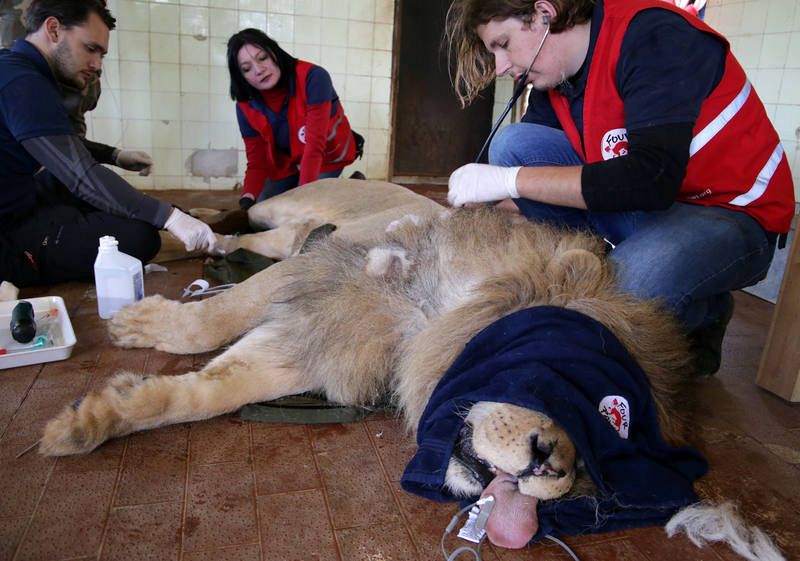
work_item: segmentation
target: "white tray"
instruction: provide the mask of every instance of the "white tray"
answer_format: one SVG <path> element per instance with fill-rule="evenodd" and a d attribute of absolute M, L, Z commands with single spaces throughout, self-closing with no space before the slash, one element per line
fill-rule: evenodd
<path fill-rule="evenodd" d="M 24 349 L 25 345 L 19 343 L 11 337 L 10 326 L 13 309 L 21 300 L 0 302 L 0 348 L 9 350 L 8 354 L 0 355 L 0 369 L 4 369 L 46 362 L 62 360 L 69 357 L 77 340 L 62 297 L 55 296 L 24 299 L 32 305 L 37 326 L 37 336 L 46 329 L 51 339 L 44 348 Z M 55 317 L 47 317 L 51 309 L 57 310 Z"/>

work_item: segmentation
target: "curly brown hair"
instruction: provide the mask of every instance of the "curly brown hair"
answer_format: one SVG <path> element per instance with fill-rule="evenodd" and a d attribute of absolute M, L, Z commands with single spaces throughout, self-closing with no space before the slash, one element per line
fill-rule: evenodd
<path fill-rule="evenodd" d="M 471 103 L 495 78 L 494 58 L 487 50 L 477 33 L 477 27 L 493 20 L 503 20 L 514 17 L 521 20 L 528 25 L 533 22 L 535 14 L 535 3 L 530 0 L 454 0 L 447 12 L 444 39 L 450 57 L 456 56 L 456 64 L 455 77 L 451 76 L 455 91 L 463 107 Z M 595 0 L 549 0 L 558 14 L 550 21 L 550 33 L 558 33 L 590 20 Z"/>

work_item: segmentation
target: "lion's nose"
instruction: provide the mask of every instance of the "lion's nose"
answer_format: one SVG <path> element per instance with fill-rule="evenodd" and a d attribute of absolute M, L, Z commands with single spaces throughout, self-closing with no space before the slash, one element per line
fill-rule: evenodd
<path fill-rule="evenodd" d="M 537 467 L 546 462 L 551 455 L 556 444 L 552 442 L 539 442 L 539 434 L 533 434 L 530 438 L 530 444 L 532 453 L 531 456 L 532 458 L 531 465 Z"/>

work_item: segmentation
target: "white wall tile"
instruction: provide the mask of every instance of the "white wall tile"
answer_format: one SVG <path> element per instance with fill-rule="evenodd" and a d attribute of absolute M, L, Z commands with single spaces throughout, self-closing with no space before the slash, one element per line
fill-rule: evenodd
<path fill-rule="evenodd" d="M 241 10 L 267 12 L 267 0 L 239 0 L 239 9 Z"/>
<path fill-rule="evenodd" d="M 231 122 L 236 123 L 235 102 L 227 95 L 211 95 L 209 99 L 209 115 L 210 121 L 220 123 Z"/>
<path fill-rule="evenodd" d="M 133 90 L 144 90 L 148 91 L 151 89 L 150 78 L 150 61 L 132 61 L 122 60 L 119 65 L 120 69 L 120 84 L 122 89 Z"/>
<path fill-rule="evenodd" d="M 183 149 L 207 149 L 210 145 L 210 131 L 208 122 L 184 121 L 181 127 L 181 144 Z"/>
<path fill-rule="evenodd" d="M 180 114 L 183 121 L 208 121 L 210 116 L 208 104 L 208 96 L 203 94 L 191 93 L 182 93 L 180 96 L 180 102 L 181 110 Z"/>
<path fill-rule="evenodd" d="M 295 24 L 294 33 L 294 40 L 299 43 L 310 44 L 321 44 L 321 30 L 322 18 L 315 16 L 305 16 L 297 15 L 294 20 Z"/>
<path fill-rule="evenodd" d="M 791 35 L 790 43 L 788 48 L 786 68 L 800 68 L 800 23 L 797 24 L 796 30 Z M 798 14 L 800 14 L 800 10 L 798 10 Z"/>
<path fill-rule="evenodd" d="M 331 74 L 343 74 L 346 72 L 347 60 L 347 49 L 343 47 L 324 46 L 321 50 L 320 64 Z"/>
<path fill-rule="evenodd" d="M 146 61 L 150 60 L 148 33 L 136 31 L 121 31 L 117 34 L 119 42 L 120 55 L 119 58 L 123 60 Z"/>
<path fill-rule="evenodd" d="M 363 48 L 367 49 L 372 48 L 373 42 L 373 34 L 374 24 L 371 22 L 350 21 L 348 27 L 348 40 L 347 45 L 350 47 Z"/>
<path fill-rule="evenodd" d="M 391 127 L 391 106 L 387 103 L 370 103 L 369 128 L 389 130 Z"/>
<path fill-rule="evenodd" d="M 741 36 L 730 37 L 731 41 L 732 51 L 743 67 L 747 70 L 757 67 L 761 54 L 761 48 L 763 40 L 761 35 L 739 35 Z"/>
<path fill-rule="evenodd" d="M 797 0 L 769 0 L 767 11 L 766 30 L 769 32 L 783 32 L 792 31 L 792 27 L 794 22 L 795 10 L 797 10 Z"/>
<path fill-rule="evenodd" d="M 104 60 L 102 67 L 102 73 L 101 77 L 103 89 L 110 88 L 120 88 L 120 75 L 119 60 Z"/>
<path fill-rule="evenodd" d="M 127 0 L 120 0 L 114 13 L 117 18 L 116 26 L 118 30 L 138 31 L 149 31 L 150 27 L 149 14 L 149 6 L 146 2 L 142 2 Z"/>
<path fill-rule="evenodd" d="M 123 111 L 121 100 L 121 91 L 117 88 L 103 88 L 96 108 L 89 114 L 94 118 L 114 118 L 118 119 L 128 117 Z"/>
<path fill-rule="evenodd" d="M 208 8 L 204 7 L 190 6 L 181 6 L 180 11 L 180 33 L 183 35 L 188 35 L 196 37 L 209 37 L 209 15 Z"/>
<path fill-rule="evenodd" d="M 227 66 L 227 38 L 224 39 L 216 37 L 212 37 L 209 41 L 210 64 L 213 66 Z"/>
<path fill-rule="evenodd" d="M 151 105 L 150 92 L 146 91 L 132 90 L 121 90 L 121 103 L 126 119 L 147 119 L 151 118 Z"/>
<path fill-rule="evenodd" d="M 784 69 L 760 69 L 748 72 L 748 76 L 755 88 L 762 102 L 767 103 L 777 103 L 779 99 L 780 90 Z"/>
<path fill-rule="evenodd" d="M 351 20 L 357 20 L 374 21 L 375 11 L 375 0 L 349 0 L 348 5 L 348 18 Z"/>
<path fill-rule="evenodd" d="M 311 45 L 307 44 L 296 44 L 292 51 L 293 56 L 299 59 L 319 64 L 321 59 L 321 46 L 318 44 Z"/>
<path fill-rule="evenodd" d="M 377 23 L 374 26 L 374 32 L 373 47 L 374 49 L 391 51 L 393 46 L 393 25 Z"/>
<path fill-rule="evenodd" d="M 394 14 L 395 4 L 394 0 L 376 0 L 374 21 L 378 23 L 393 24 L 394 22 Z"/>
<path fill-rule="evenodd" d="M 298 15 L 307 15 L 322 16 L 322 0 L 295 0 L 295 4 L 294 13 Z"/>
<path fill-rule="evenodd" d="M 180 63 L 180 37 L 178 34 L 156 33 L 150 33 L 149 41 L 150 47 L 150 60 L 154 62 Z"/>
<path fill-rule="evenodd" d="M 345 84 L 344 99 L 348 101 L 367 102 L 371 101 L 371 78 L 367 76 L 352 76 L 348 75 L 345 79 Z"/>
<path fill-rule="evenodd" d="M 348 45 L 348 23 L 346 20 L 326 19 L 325 24 L 322 28 L 321 36 L 322 40 L 322 45 L 329 46 L 341 46 L 343 47 Z"/>
<path fill-rule="evenodd" d="M 775 115 L 773 122 L 780 137 L 783 142 L 800 140 L 800 105 L 777 105 Z"/>
<path fill-rule="evenodd" d="M 277 13 L 290 14 L 295 14 L 295 5 L 294 0 L 269 0 L 269 4 L 268 8 L 269 12 Z"/>
<path fill-rule="evenodd" d="M 375 51 L 373 54 L 373 76 L 390 77 L 392 74 L 392 53 L 389 51 Z"/>
<path fill-rule="evenodd" d="M 778 103 L 785 104 L 800 105 L 800 69 L 786 69 L 783 78 Z"/>
<path fill-rule="evenodd" d="M 768 33 L 763 36 L 763 40 L 760 57 L 758 64 L 759 68 L 784 68 L 786 63 L 788 50 L 791 37 L 791 33 Z"/>
<path fill-rule="evenodd" d="M 180 92 L 180 65 L 173 63 L 157 63 L 155 62 L 150 64 L 150 77 L 151 91 L 156 92 Z"/>
<path fill-rule="evenodd" d="M 185 35 L 180 35 L 180 60 L 181 64 L 208 64 L 209 60 L 209 44 L 207 39 L 199 39 L 193 36 Z"/>
<path fill-rule="evenodd" d="M 367 129 L 370 125 L 370 104 L 366 102 L 350 101 L 343 104 L 345 112 L 352 127 L 361 130 Z"/>
<path fill-rule="evenodd" d="M 212 98 L 219 96 L 225 97 L 230 100 L 229 94 L 230 90 L 230 75 L 227 67 L 210 67 L 210 77 L 209 92 Z"/>
<path fill-rule="evenodd" d="M 373 51 L 370 49 L 347 49 L 347 60 L 346 71 L 348 74 L 352 74 L 364 76 L 369 76 L 373 74 Z"/>
<path fill-rule="evenodd" d="M 348 15 L 348 6 L 347 2 L 340 0 L 322 0 L 322 14 L 324 18 L 334 18 L 347 19 Z"/>
<path fill-rule="evenodd" d="M 118 118 L 101 118 L 95 117 L 93 120 L 93 140 L 113 146 L 117 146 L 121 144 L 122 132 L 122 121 Z"/>
<path fill-rule="evenodd" d="M 740 7 L 735 8 L 728 6 L 724 7 L 726 12 L 730 12 L 734 18 L 738 14 L 740 18 L 737 24 L 737 33 L 757 35 L 764 33 L 766 26 L 767 12 L 769 0 L 749 0 L 746 2 L 741 3 Z"/>
<path fill-rule="evenodd" d="M 173 33 L 179 28 L 180 22 L 180 13 L 179 6 L 168 4 L 153 3 L 149 5 L 150 15 L 150 32 Z"/>
<path fill-rule="evenodd" d="M 244 11 L 240 11 L 239 16 L 239 26 L 241 29 L 248 28 L 253 28 L 265 31 L 267 28 L 267 16 L 265 12 Z"/>
<path fill-rule="evenodd" d="M 122 128 L 122 132 L 121 147 L 129 149 L 136 149 L 150 151 L 152 146 L 152 121 L 148 120 L 139 120 L 129 119 L 124 121 Z"/>
<path fill-rule="evenodd" d="M 280 14 L 270 13 L 267 18 L 267 31 L 268 35 L 279 43 L 294 42 L 294 16 L 290 14 Z"/>
<path fill-rule="evenodd" d="M 151 92 L 151 102 L 152 118 L 166 122 L 175 122 L 179 123 L 181 119 L 181 101 L 179 93 L 165 92 Z"/>
<path fill-rule="evenodd" d="M 228 38 L 239 30 L 239 15 L 236 10 L 228 9 L 217 9 L 213 8 L 209 10 L 209 32 L 212 37 L 219 37 L 224 38 L 226 42 Z"/>
<path fill-rule="evenodd" d="M 371 80 L 371 101 L 375 103 L 390 103 L 391 99 L 391 79 L 382 77 L 373 77 Z"/>
<path fill-rule="evenodd" d="M 185 64 L 181 66 L 181 91 L 185 92 L 207 94 L 209 91 L 209 67 L 206 65 L 189 65 Z"/>
<path fill-rule="evenodd" d="M 181 130 L 179 121 L 153 120 L 151 123 L 152 136 L 151 141 L 154 150 L 158 150 L 159 154 L 162 149 L 180 149 L 181 140 L 180 137 Z"/>
<path fill-rule="evenodd" d="M 214 123 L 210 123 L 209 127 L 210 141 L 210 148 L 215 149 L 237 149 L 243 146 L 243 142 L 237 125 L 234 118 L 233 121 Z M 231 106 L 231 112 L 233 112 L 233 106 Z"/>

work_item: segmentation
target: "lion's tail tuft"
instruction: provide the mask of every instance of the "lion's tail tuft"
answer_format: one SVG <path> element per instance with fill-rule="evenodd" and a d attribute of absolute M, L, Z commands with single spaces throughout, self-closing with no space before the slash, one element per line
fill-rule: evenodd
<path fill-rule="evenodd" d="M 701 501 L 681 509 L 670 519 L 665 528 L 669 538 L 684 531 L 687 536 L 697 547 L 702 548 L 708 542 L 725 542 L 738 554 L 749 561 L 785 561 L 785 558 L 766 533 L 754 526 L 749 526 L 741 517 L 731 502 L 716 504 Z"/>

